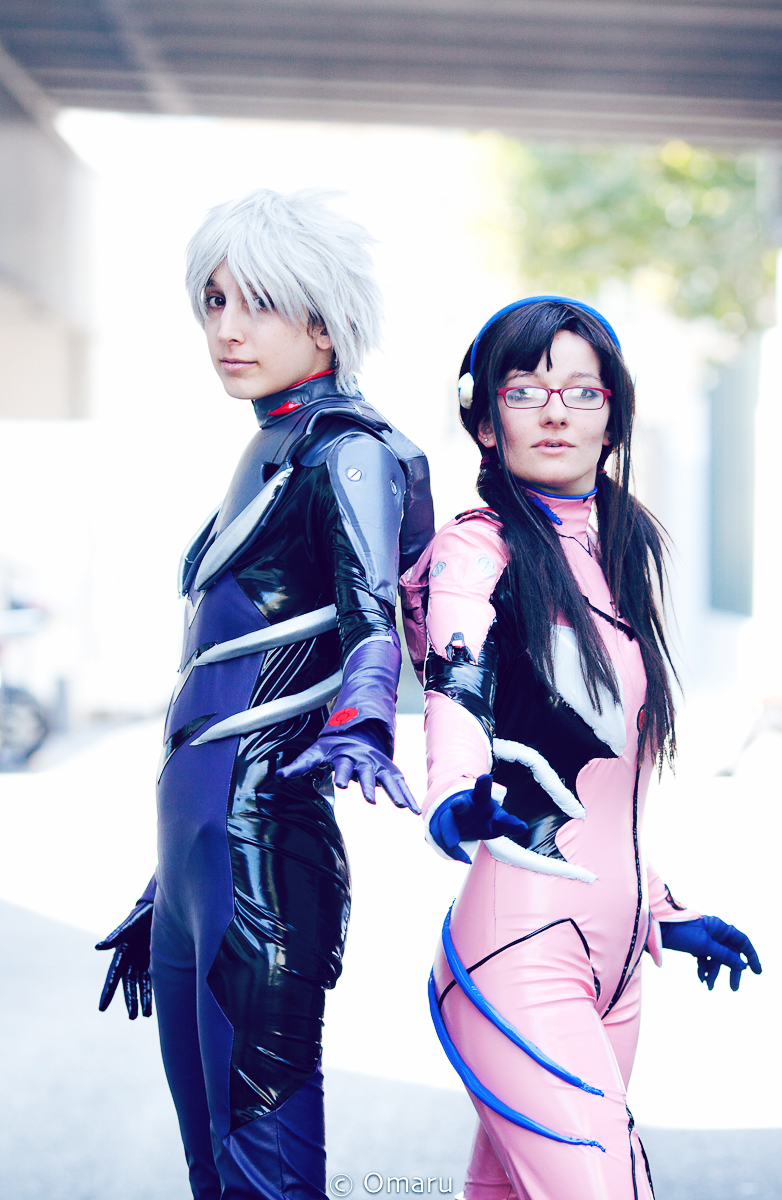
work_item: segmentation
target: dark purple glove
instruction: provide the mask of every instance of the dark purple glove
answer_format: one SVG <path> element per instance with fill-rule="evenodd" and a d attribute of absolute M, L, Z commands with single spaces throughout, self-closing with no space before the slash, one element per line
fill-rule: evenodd
<path fill-rule="evenodd" d="M 114 953 L 99 1001 L 99 1011 L 103 1012 L 108 1008 L 121 981 L 129 1018 L 133 1021 L 137 1017 L 140 1003 L 142 1015 L 149 1018 L 152 1014 L 152 989 L 149 971 L 150 959 L 150 942 L 153 904 L 151 900 L 142 899 L 123 922 L 110 934 L 96 945 L 95 949 L 99 951 L 113 949 Z"/>
<path fill-rule="evenodd" d="M 277 773 L 284 779 L 297 778 L 324 766 L 333 768 L 335 786 L 345 788 L 352 779 L 357 779 L 368 802 L 375 803 L 375 787 L 379 782 L 397 807 L 420 811 L 401 773 L 392 760 L 395 720 L 396 689 L 401 665 L 401 652 L 397 635 L 394 631 L 386 638 L 373 638 L 359 645 L 345 663 L 342 685 L 332 714 L 315 743 Z"/>
<path fill-rule="evenodd" d="M 758 956 L 748 936 L 715 916 L 704 916 L 698 919 L 681 922 L 660 922 L 662 943 L 664 948 L 690 953 L 698 959 L 698 978 L 712 990 L 720 969 L 724 964 L 730 971 L 730 986 L 733 991 L 738 991 L 743 970 L 748 966 L 756 974 L 760 974 L 762 969 Z"/>
<path fill-rule="evenodd" d="M 479 777 L 471 790 L 458 791 L 437 807 L 429 823 L 429 832 L 439 847 L 452 858 L 470 864 L 471 860 L 459 844 L 463 841 L 487 840 L 504 835 L 516 835 L 528 832 L 528 824 L 509 813 L 491 796 L 492 775 L 486 774 Z"/>

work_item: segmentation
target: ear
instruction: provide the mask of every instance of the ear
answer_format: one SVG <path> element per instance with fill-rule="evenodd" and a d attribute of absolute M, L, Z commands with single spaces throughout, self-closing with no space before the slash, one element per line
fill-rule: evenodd
<path fill-rule="evenodd" d="M 613 445 L 613 441 L 612 436 L 607 428 L 603 436 L 602 443 L 603 447 L 610 447 Z"/>
<path fill-rule="evenodd" d="M 478 430 L 479 439 L 482 445 L 488 448 L 496 446 L 496 438 L 491 418 L 488 414 L 482 420 L 479 425 Z"/>
<path fill-rule="evenodd" d="M 333 344 L 331 339 L 326 330 L 325 326 L 321 325 L 316 328 L 312 335 L 317 349 L 322 350 L 329 350 L 333 349 Z"/>

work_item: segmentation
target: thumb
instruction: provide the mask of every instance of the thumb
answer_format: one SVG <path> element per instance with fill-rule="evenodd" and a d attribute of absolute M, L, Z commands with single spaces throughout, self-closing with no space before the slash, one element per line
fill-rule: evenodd
<path fill-rule="evenodd" d="M 472 803 L 475 809 L 482 810 L 489 810 L 492 806 L 492 798 L 491 794 L 493 781 L 491 774 L 483 774 L 476 781 L 472 793 Z"/>
<path fill-rule="evenodd" d="M 300 754 L 293 762 L 277 771 L 278 776 L 283 779 L 290 779 L 297 778 L 323 765 L 326 761 L 322 751 L 316 743 Z"/>

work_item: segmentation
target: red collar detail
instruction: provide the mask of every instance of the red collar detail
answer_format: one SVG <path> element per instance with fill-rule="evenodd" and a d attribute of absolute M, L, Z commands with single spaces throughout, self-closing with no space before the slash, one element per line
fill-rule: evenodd
<path fill-rule="evenodd" d="M 266 415 L 270 416 L 287 414 L 302 406 L 303 402 L 301 401 L 287 401 L 277 408 L 271 411 Z"/>
<path fill-rule="evenodd" d="M 289 413 L 302 406 L 303 401 L 297 401 L 289 400 L 277 408 L 269 412 L 266 416 L 284 415 Z M 290 390 L 300 386 L 305 383 L 334 373 L 333 369 L 329 369 L 315 374 L 298 381 L 290 386 Z"/>
<path fill-rule="evenodd" d="M 291 389 L 297 387 L 306 382 L 335 373 L 334 369 L 330 368 L 305 378 L 291 385 Z"/>

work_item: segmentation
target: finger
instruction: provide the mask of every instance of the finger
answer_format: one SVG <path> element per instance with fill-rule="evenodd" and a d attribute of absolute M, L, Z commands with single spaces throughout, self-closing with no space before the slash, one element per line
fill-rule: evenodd
<path fill-rule="evenodd" d="M 707 936 L 706 953 L 711 959 L 727 966 L 732 970 L 743 970 L 747 965 L 741 957 L 731 949 L 710 937 Z"/>
<path fill-rule="evenodd" d="M 352 758 L 345 756 L 340 756 L 335 759 L 333 764 L 334 772 L 334 782 L 335 786 L 342 789 L 347 788 L 354 774 L 355 766 Z"/>
<path fill-rule="evenodd" d="M 705 974 L 707 987 L 710 991 L 713 990 L 715 983 L 720 971 L 722 964 L 719 960 L 712 958 L 708 960 Z"/>
<path fill-rule="evenodd" d="M 128 944 L 124 944 L 115 951 L 108 971 L 99 1002 L 99 1011 L 106 1011 L 114 996 L 123 974 L 123 966 Z"/>
<path fill-rule="evenodd" d="M 741 970 L 731 969 L 729 980 L 731 990 L 735 992 L 739 990 L 742 972 Z"/>
<path fill-rule="evenodd" d="M 277 775 L 284 779 L 298 778 L 325 764 L 326 760 L 322 750 L 315 744 L 303 752 L 288 766 L 278 769 Z"/>
<path fill-rule="evenodd" d="M 441 845 L 449 852 L 460 844 L 461 838 L 454 815 L 450 809 L 447 808 L 438 819 L 438 830 L 440 837 Z"/>
<path fill-rule="evenodd" d="M 124 997 L 128 1014 L 130 1020 L 135 1020 L 138 1014 L 137 981 L 137 969 L 131 966 L 125 973 L 123 980 Z"/>
<path fill-rule="evenodd" d="M 491 774 L 484 774 L 477 778 L 472 793 L 472 803 L 474 808 L 480 812 L 481 817 L 488 816 L 493 804 L 491 793 L 493 780 Z"/>
<path fill-rule="evenodd" d="M 384 789 L 394 804 L 400 808 L 407 808 L 416 814 L 420 814 L 420 810 L 401 772 L 388 768 L 381 768 L 377 773 L 376 780 Z"/>
<path fill-rule="evenodd" d="M 369 763 L 360 763 L 356 765 L 356 772 L 365 800 L 371 804 L 376 804 L 375 787 L 375 778 L 373 769 Z"/>
<path fill-rule="evenodd" d="M 140 976 L 141 1010 L 144 1017 L 149 1018 L 152 1014 L 152 989 L 151 978 L 148 971 L 144 970 Z"/>
<path fill-rule="evenodd" d="M 705 957 L 698 957 L 697 962 L 697 971 L 700 982 L 706 983 L 708 963 L 710 961 Z"/>
<path fill-rule="evenodd" d="M 529 827 L 527 823 L 500 808 L 493 818 L 493 824 L 497 827 L 507 830 L 514 833 L 524 833 L 528 832 Z"/>
<path fill-rule="evenodd" d="M 720 943 L 745 956 L 750 967 L 755 973 L 761 973 L 759 958 L 748 936 L 736 928 L 721 921 L 720 926 L 716 929 L 712 927 L 709 931 L 711 936 Z"/>
<path fill-rule="evenodd" d="M 758 974 L 762 973 L 762 969 L 759 958 L 749 938 L 740 931 L 729 925 L 731 933 L 730 940 L 726 937 L 723 942 L 745 957 L 746 963 L 754 973 Z"/>

